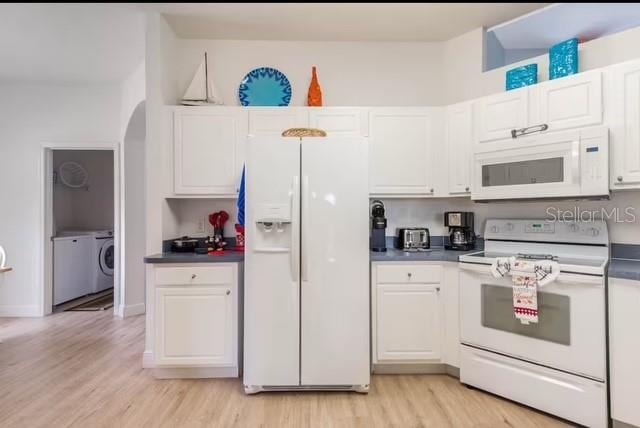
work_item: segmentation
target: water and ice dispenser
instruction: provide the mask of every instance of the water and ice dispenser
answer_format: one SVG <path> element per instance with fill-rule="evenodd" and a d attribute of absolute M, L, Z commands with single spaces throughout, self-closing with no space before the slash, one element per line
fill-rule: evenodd
<path fill-rule="evenodd" d="M 292 225 L 291 204 L 261 204 L 257 207 L 255 225 L 256 229 L 254 250 L 262 252 L 290 252 L 292 236 Z"/>

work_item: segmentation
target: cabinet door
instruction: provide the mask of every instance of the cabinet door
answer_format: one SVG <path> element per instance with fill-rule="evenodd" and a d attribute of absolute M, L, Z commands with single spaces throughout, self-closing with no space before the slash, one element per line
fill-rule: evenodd
<path fill-rule="evenodd" d="M 511 130 L 528 126 L 529 122 L 529 93 L 527 87 L 518 89 L 490 96 L 477 100 L 474 105 L 475 107 L 474 117 L 475 135 L 477 143 L 481 146 L 484 144 L 500 140 L 511 139 Z"/>
<path fill-rule="evenodd" d="M 426 361 L 432 362 L 440 359 L 441 347 L 440 310 L 439 286 L 425 285 L 418 285 L 378 284 L 376 292 L 376 307 L 375 311 L 376 321 L 376 361 L 380 362 L 401 361 Z"/>
<path fill-rule="evenodd" d="M 309 108 L 309 127 L 321 129 L 327 132 L 329 136 L 368 136 L 368 109 L 360 108 L 326 107 L 320 108 Z"/>
<path fill-rule="evenodd" d="M 451 195 L 466 195 L 470 194 L 470 171 L 472 164 L 472 153 L 473 147 L 472 143 L 473 135 L 472 110 L 470 103 L 463 103 L 447 107 L 446 118 L 447 151 L 448 157 L 448 193 Z"/>
<path fill-rule="evenodd" d="M 246 114 L 239 108 L 228 107 L 210 108 L 197 107 L 193 108 L 180 108 L 174 112 L 174 190 L 176 194 L 198 194 L 228 196 L 235 196 L 239 181 L 242 162 L 241 157 L 243 152 L 242 148 L 246 135 Z"/>
<path fill-rule="evenodd" d="M 612 115 L 608 115 L 610 126 L 610 135 L 611 141 L 610 146 L 612 158 L 611 189 L 617 189 L 640 188 L 640 61 L 633 61 L 608 69 L 612 92 L 609 97 Z"/>
<path fill-rule="evenodd" d="M 637 403 L 640 395 L 640 372 L 638 368 L 638 360 L 640 353 L 640 336 L 637 331 L 638 319 L 637 313 L 640 306 L 640 281 L 610 279 L 609 290 L 609 320 L 611 387 L 612 419 L 636 426 L 640 426 L 640 408 Z"/>
<path fill-rule="evenodd" d="M 309 117 L 306 109 L 298 107 L 278 107 L 274 108 L 264 107 L 257 107 L 249 110 L 249 135 L 281 136 L 282 132 L 290 128 L 303 128 L 309 126 Z"/>
<path fill-rule="evenodd" d="M 158 366 L 209 366 L 230 367 L 235 365 L 235 341 L 236 330 L 234 305 L 235 297 L 231 286 L 197 286 L 185 285 L 183 286 L 157 287 L 155 293 L 155 341 L 154 358 Z"/>
<path fill-rule="evenodd" d="M 369 139 L 370 145 L 369 155 L 370 167 L 369 173 L 370 193 L 379 196 L 402 196 L 433 195 L 434 191 L 432 180 L 432 161 L 433 127 L 432 108 L 381 108 L 371 110 Z"/>
<path fill-rule="evenodd" d="M 602 77 L 600 71 L 592 71 L 541 83 L 531 88 L 532 96 L 537 102 L 537 108 L 532 115 L 532 122 L 528 125 L 548 124 L 548 131 L 553 131 L 599 124 L 602 122 L 603 107 L 602 102 Z"/>

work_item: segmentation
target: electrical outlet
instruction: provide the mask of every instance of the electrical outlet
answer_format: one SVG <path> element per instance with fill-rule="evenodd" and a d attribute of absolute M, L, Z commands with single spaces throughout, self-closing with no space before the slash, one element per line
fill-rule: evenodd
<path fill-rule="evenodd" d="M 205 220 L 206 219 L 202 218 L 198 221 L 196 233 L 204 233 L 205 231 Z"/>

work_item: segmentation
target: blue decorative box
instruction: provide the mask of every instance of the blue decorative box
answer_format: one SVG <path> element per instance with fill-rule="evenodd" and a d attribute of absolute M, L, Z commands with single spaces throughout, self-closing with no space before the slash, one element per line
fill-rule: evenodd
<path fill-rule="evenodd" d="M 579 42 L 577 38 L 573 38 L 557 44 L 551 47 L 549 53 L 549 78 L 550 80 L 578 73 L 579 69 L 578 42 Z"/>
<path fill-rule="evenodd" d="M 535 84 L 537 83 L 537 79 L 538 69 L 537 64 L 533 63 L 513 69 L 506 71 L 506 89 L 507 91 L 518 88 Z"/>

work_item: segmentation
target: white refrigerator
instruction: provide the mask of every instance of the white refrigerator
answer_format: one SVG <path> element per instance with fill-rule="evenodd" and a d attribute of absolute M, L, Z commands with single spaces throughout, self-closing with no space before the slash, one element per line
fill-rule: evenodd
<path fill-rule="evenodd" d="M 286 138 L 250 137 L 247 144 L 246 191 L 244 310 L 244 387 L 246 393 L 277 390 L 341 390 L 368 391 L 370 378 L 370 333 L 368 197 L 368 144 L 365 138 Z"/>

